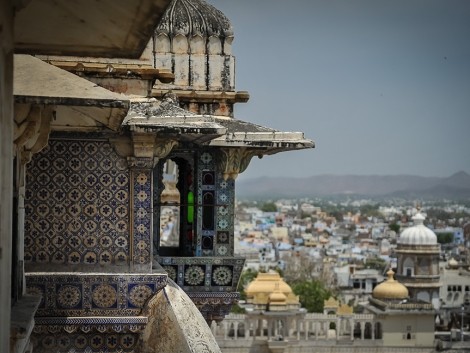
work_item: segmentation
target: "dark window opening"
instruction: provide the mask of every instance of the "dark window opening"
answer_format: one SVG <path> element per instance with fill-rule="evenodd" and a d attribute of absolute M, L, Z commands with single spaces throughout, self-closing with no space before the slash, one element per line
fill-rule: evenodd
<path fill-rule="evenodd" d="M 154 227 L 155 250 L 156 254 L 163 256 L 194 256 L 195 246 L 193 242 L 196 219 L 194 210 L 195 198 L 193 179 L 193 166 L 191 162 L 181 157 L 175 157 L 162 161 L 158 164 L 154 173 L 154 186 L 156 193 L 154 196 L 154 209 L 155 215 L 154 219 L 156 223 Z"/>

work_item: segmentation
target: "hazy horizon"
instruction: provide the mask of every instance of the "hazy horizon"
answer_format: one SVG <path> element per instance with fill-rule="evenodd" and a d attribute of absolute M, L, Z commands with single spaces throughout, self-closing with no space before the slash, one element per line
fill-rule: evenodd
<path fill-rule="evenodd" d="M 285 131 L 301 131 L 316 144 L 316 149 L 287 152 L 252 160 L 248 169 L 239 178 L 244 179 L 262 176 L 288 176 L 303 177 L 322 174 L 389 175 L 402 174 L 435 177 L 446 177 L 460 171 L 470 172 L 470 20 L 470 1 L 416 0 L 407 1 L 359 0 L 295 0 L 288 2 L 277 0 L 238 1 L 208 0 L 231 20 L 234 30 L 233 52 L 236 57 L 236 90 L 248 90 L 251 98 L 247 104 L 236 104 L 234 117 Z"/>
<path fill-rule="evenodd" d="M 457 174 L 463 172 L 470 176 L 469 172 L 464 171 L 460 171 L 454 172 L 447 175 L 440 176 L 432 175 L 422 175 L 405 173 L 391 174 L 374 174 L 372 173 L 368 174 L 346 173 L 343 174 L 339 173 L 322 173 L 306 175 L 263 175 L 243 177 L 243 181 L 254 179 L 265 178 L 304 178 L 326 176 L 337 176 L 341 177 L 346 176 L 355 176 L 366 177 L 370 176 L 385 177 L 407 176 L 429 178 L 447 178 Z M 240 177 L 236 179 L 240 181 Z"/>

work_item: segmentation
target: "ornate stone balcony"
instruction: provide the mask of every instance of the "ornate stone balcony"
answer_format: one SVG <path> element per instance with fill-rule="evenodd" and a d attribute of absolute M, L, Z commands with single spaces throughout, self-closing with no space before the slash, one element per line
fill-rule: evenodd
<path fill-rule="evenodd" d="M 232 305 L 238 302 L 239 294 L 236 290 L 244 264 L 245 259 L 236 257 L 157 257 L 158 262 L 168 274 L 168 277 L 180 286 L 188 295 L 199 309 L 208 322 L 213 320 L 220 321 L 229 313 Z"/>

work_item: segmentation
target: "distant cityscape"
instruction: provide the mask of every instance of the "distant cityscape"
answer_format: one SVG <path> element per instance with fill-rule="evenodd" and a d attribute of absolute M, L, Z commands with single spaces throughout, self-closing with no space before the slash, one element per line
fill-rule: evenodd
<path fill-rule="evenodd" d="M 233 351 L 227 348 L 236 346 L 233 338 L 247 338 L 251 331 L 247 318 L 253 312 L 268 314 L 258 304 L 258 312 L 246 292 L 252 280 L 260 273 L 278 273 L 300 298 L 303 321 L 292 328 L 293 319 L 284 323 L 291 329 L 283 332 L 302 347 L 316 347 L 317 351 L 336 345 L 334 351 L 342 352 L 341 342 L 382 346 L 384 352 L 393 347 L 387 345 L 376 320 L 366 309 L 375 288 L 387 278 L 387 270 L 398 271 L 397 250 L 398 239 L 403 231 L 413 226 L 413 220 L 418 213 L 423 215 L 425 227 L 435 234 L 440 245 L 437 255 L 440 278 L 438 298 L 427 298 L 427 302 L 433 303 L 434 309 L 430 311 L 432 327 L 429 333 L 428 351 L 430 345 L 437 349 L 468 349 L 468 308 L 470 304 L 470 251 L 470 208 L 468 203 L 447 200 L 413 202 L 403 199 L 397 199 L 379 202 L 372 199 L 357 199 L 345 196 L 336 200 L 321 198 L 285 199 L 257 201 L 242 199 L 236 203 L 235 218 L 235 255 L 247 258 L 239 287 L 243 297 L 239 305 L 224 321 L 225 335 L 214 325 L 213 330 L 223 351 Z M 320 284 L 324 290 L 310 293 L 319 300 L 312 306 L 299 284 L 308 281 Z M 408 348 L 402 350 L 419 351 L 419 344 L 412 350 L 408 341 Z M 273 334 L 268 321 L 266 336 Z M 419 324 L 425 325 L 425 320 L 420 318 Z M 285 343 L 287 353 L 292 347 Z M 288 313 L 299 312 L 291 308 Z M 303 328 L 311 327 L 310 333 Z"/>

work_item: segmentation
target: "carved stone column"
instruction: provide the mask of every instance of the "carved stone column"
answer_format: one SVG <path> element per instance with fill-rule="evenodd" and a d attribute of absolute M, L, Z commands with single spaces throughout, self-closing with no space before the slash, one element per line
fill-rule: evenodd
<path fill-rule="evenodd" d="M 16 277 L 15 291 L 18 290 L 17 295 L 22 296 L 25 288 L 24 265 L 24 232 L 25 210 L 24 205 L 26 181 L 26 173 L 27 163 L 31 160 L 32 155 L 42 150 L 48 143 L 50 131 L 50 125 L 53 115 L 53 106 L 49 106 L 45 107 L 36 105 L 22 104 L 15 104 L 14 132 L 14 143 L 16 158 L 14 188 L 14 198 L 16 201 L 16 227 L 15 231 L 17 239 L 16 257 L 17 261 L 16 266 L 13 270 Z"/>

